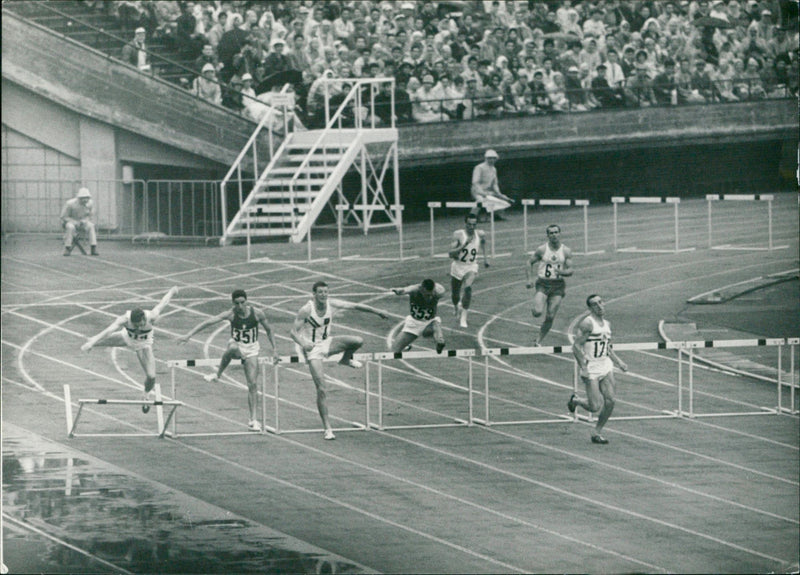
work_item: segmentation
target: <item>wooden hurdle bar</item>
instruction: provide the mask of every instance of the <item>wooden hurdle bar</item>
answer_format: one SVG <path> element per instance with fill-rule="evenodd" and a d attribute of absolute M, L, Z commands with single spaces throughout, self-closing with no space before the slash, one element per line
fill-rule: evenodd
<path fill-rule="evenodd" d="M 578 206 L 582 207 L 583 215 L 583 241 L 584 248 L 583 252 L 572 251 L 576 255 L 591 255 L 604 253 L 604 250 L 589 251 L 588 228 L 588 212 L 589 200 L 581 199 L 524 199 L 520 202 L 523 206 L 523 239 L 524 249 L 527 254 L 528 250 L 528 206 Z"/>
<path fill-rule="evenodd" d="M 498 256 L 495 252 L 495 231 L 494 206 L 485 206 L 479 202 L 468 202 L 455 201 L 451 202 L 428 202 L 427 205 L 429 209 L 430 227 L 430 235 L 431 257 L 436 257 L 435 249 L 434 228 L 434 210 L 441 207 L 452 208 L 466 208 L 470 209 L 477 208 L 485 208 L 490 215 L 490 228 L 491 248 L 490 252 L 492 258 L 506 256 L 511 254 L 501 254 Z"/>
<path fill-rule="evenodd" d="M 153 434 L 143 433 L 89 433 L 79 435 L 83 437 L 95 437 L 148 436 L 155 435 L 159 438 L 164 438 L 168 426 L 178 407 L 184 405 L 182 402 L 174 400 L 163 400 L 160 385 L 154 384 L 155 400 L 103 399 L 78 399 L 78 409 L 73 418 L 71 392 L 69 384 L 63 386 L 66 414 L 67 432 L 69 439 L 78 436 L 76 430 L 85 405 L 150 405 L 155 406 L 158 425 L 157 433 Z M 165 420 L 163 406 L 171 407 Z"/>
<path fill-rule="evenodd" d="M 625 252 L 654 253 L 676 253 L 688 251 L 694 251 L 694 247 L 681 249 L 679 237 L 679 211 L 680 197 L 652 197 L 616 196 L 611 198 L 613 206 L 613 225 L 614 251 Z M 641 249 L 634 247 L 618 248 L 618 203 L 643 204 L 643 203 L 654 204 L 662 203 L 674 205 L 674 239 L 675 237 L 674 249 L 670 250 L 664 249 Z"/>
<path fill-rule="evenodd" d="M 707 206 L 708 248 L 718 250 L 728 250 L 771 251 L 774 249 L 787 249 L 788 245 L 773 246 L 773 218 L 772 203 L 775 197 L 771 194 L 756 194 L 752 195 L 736 194 L 706 194 Z M 712 203 L 715 201 L 765 201 L 767 204 L 768 226 L 768 246 L 737 246 L 729 244 L 714 246 L 712 238 L 713 231 L 712 218 Z"/>

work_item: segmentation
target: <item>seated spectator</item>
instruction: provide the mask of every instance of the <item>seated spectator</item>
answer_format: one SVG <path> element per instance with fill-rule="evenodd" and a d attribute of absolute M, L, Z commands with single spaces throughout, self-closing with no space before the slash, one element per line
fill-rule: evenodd
<path fill-rule="evenodd" d="M 463 102 L 464 107 L 463 114 L 463 119 L 468 120 L 475 119 L 477 116 L 477 105 L 480 95 L 476 78 L 469 78 L 465 80 L 465 86 Z"/>
<path fill-rule="evenodd" d="M 656 99 L 657 104 L 664 106 L 677 104 L 677 84 L 675 80 L 676 69 L 674 60 L 669 59 L 664 62 L 664 71 L 657 75 L 653 80 L 652 85 L 652 89 Z"/>
<path fill-rule="evenodd" d="M 721 60 L 717 70 L 712 79 L 715 86 L 716 93 L 721 100 L 725 102 L 733 102 L 738 101 L 738 97 L 733 93 L 734 85 L 735 72 L 730 64 L 728 60 Z"/>
<path fill-rule="evenodd" d="M 423 77 L 421 86 L 411 94 L 412 106 L 412 113 L 414 121 L 421 123 L 435 122 L 447 120 L 448 116 L 442 112 L 442 100 L 444 96 L 441 90 L 437 90 L 434 85 L 434 80 L 432 75 L 428 74 Z"/>
<path fill-rule="evenodd" d="M 579 68 L 576 66 L 571 66 L 567 71 L 564 81 L 564 86 L 566 98 L 568 102 L 568 110 L 580 112 L 587 111 L 584 101 L 583 94 L 583 90 L 579 75 Z"/>
<path fill-rule="evenodd" d="M 501 89 L 501 78 L 499 74 L 492 74 L 488 79 L 487 83 L 480 92 L 480 97 L 477 103 L 478 110 L 478 115 L 487 116 L 487 115 L 497 117 L 501 116 L 503 111 L 505 102 L 504 95 Z"/>
<path fill-rule="evenodd" d="M 565 82 L 564 75 L 559 72 L 554 72 L 552 75 L 552 81 L 547 87 L 548 97 L 551 103 L 551 110 L 555 112 L 564 112 L 569 111 L 569 106 L 570 104 L 567 98 L 565 90 Z"/>
<path fill-rule="evenodd" d="M 679 61 L 679 66 L 675 76 L 675 80 L 677 91 L 677 103 L 680 105 L 706 103 L 706 97 L 700 93 L 700 91 L 693 86 L 693 75 L 688 58 L 684 57 Z"/>
<path fill-rule="evenodd" d="M 230 109 L 238 113 L 244 113 L 245 109 L 242 92 L 243 86 L 242 78 L 238 76 L 234 76 L 228 85 L 222 89 L 222 97 L 221 104 L 225 107 Z"/>
<path fill-rule="evenodd" d="M 648 70 L 646 66 L 637 66 L 635 75 L 627 79 L 625 92 L 626 100 L 626 105 L 633 107 L 644 106 L 657 105 L 657 101 L 653 90 L 652 83 L 648 76 Z"/>
<path fill-rule="evenodd" d="M 289 57 L 284 54 L 285 43 L 283 39 L 274 37 L 270 43 L 270 51 L 264 60 L 264 63 L 268 76 L 292 68 L 292 63 Z"/>
<path fill-rule="evenodd" d="M 530 103 L 534 108 L 533 113 L 548 113 L 552 111 L 552 103 L 550 100 L 544 80 L 543 70 L 537 70 L 534 74 L 533 80 L 529 83 Z"/>
<path fill-rule="evenodd" d="M 606 64 L 600 63 L 597 68 L 597 74 L 591 81 L 591 89 L 594 97 L 602 108 L 616 108 L 624 106 L 624 96 L 620 88 L 616 90 L 610 86 L 607 77 Z"/>
<path fill-rule="evenodd" d="M 201 75 L 196 78 L 193 83 L 192 90 L 195 95 L 220 106 L 222 98 L 221 89 L 216 77 L 216 72 L 213 64 L 207 64 L 202 68 Z"/>
<path fill-rule="evenodd" d="M 703 97 L 705 102 L 715 102 L 713 83 L 709 75 L 706 71 L 706 62 L 699 58 L 695 63 L 695 70 L 691 77 L 691 88 Z"/>
<path fill-rule="evenodd" d="M 194 2 L 179 3 L 181 10 L 181 14 L 176 21 L 176 45 L 182 58 L 193 60 L 200 54 L 203 45 L 206 41 L 205 37 L 197 31 L 197 20 L 194 14 Z"/>
<path fill-rule="evenodd" d="M 145 43 L 146 35 L 146 30 L 142 27 L 138 27 L 135 32 L 134 39 L 123 47 L 122 52 L 122 60 L 129 64 L 136 66 L 141 72 L 150 72 L 151 68 L 149 54 L 147 51 Z"/>
<path fill-rule="evenodd" d="M 442 111 L 446 114 L 449 119 L 460 119 L 460 113 L 463 117 L 463 105 L 461 98 L 463 94 L 463 90 L 458 90 L 448 74 L 444 74 L 440 77 L 439 82 L 435 87 L 441 92 L 442 98 Z M 463 87 L 463 78 L 459 78 Z"/>
<path fill-rule="evenodd" d="M 202 52 L 194 62 L 194 66 L 193 67 L 198 75 L 202 73 L 202 70 L 205 65 L 211 63 L 216 71 L 220 70 L 219 61 L 215 53 L 212 45 L 209 43 L 203 46 Z"/>
<path fill-rule="evenodd" d="M 91 198 L 91 194 L 88 188 L 83 187 L 78 192 L 75 198 L 68 200 L 62 209 L 60 217 L 64 231 L 64 256 L 70 256 L 74 246 L 74 241 L 79 232 L 88 234 L 91 250 L 91 255 L 98 256 L 96 230 L 92 218 L 94 210 L 94 205 Z"/>

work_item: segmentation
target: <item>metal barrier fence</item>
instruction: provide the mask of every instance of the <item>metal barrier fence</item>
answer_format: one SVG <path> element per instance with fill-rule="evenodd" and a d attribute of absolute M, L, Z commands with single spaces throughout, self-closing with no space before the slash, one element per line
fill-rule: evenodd
<path fill-rule="evenodd" d="M 95 208 L 94 220 L 100 237 L 104 239 L 129 239 L 163 237 L 182 239 L 206 239 L 220 236 L 223 230 L 221 216 L 219 182 L 208 180 L 13 180 L 2 180 L 2 229 L 4 234 L 27 233 L 61 234 L 60 214 L 65 202 L 77 193 L 78 189 L 85 186 L 90 190 Z"/>

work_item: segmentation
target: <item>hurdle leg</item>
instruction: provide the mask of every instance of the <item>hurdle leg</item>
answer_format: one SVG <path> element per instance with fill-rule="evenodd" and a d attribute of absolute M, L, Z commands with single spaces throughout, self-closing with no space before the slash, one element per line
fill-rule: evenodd
<path fill-rule="evenodd" d="M 66 423 L 68 437 L 72 437 L 73 421 L 72 413 L 71 396 L 70 388 L 68 384 L 64 384 L 63 387 L 65 403 L 65 407 Z"/>
<path fill-rule="evenodd" d="M 370 412 L 370 368 L 371 362 L 368 360 L 365 364 L 365 421 L 366 425 L 365 429 L 369 431 L 371 427 Z"/>
<path fill-rule="evenodd" d="M 155 403 L 157 419 L 158 429 L 160 433 L 164 427 L 163 399 L 161 391 L 160 384 L 155 384 L 154 389 L 156 399 Z"/>
<path fill-rule="evenodd" d="M 177 411 L 178 405 L 171 405 L 172 409 L 169 412 L 166 418 L 164 425 L 160 430 L 159 436 L 158 434 L 159 439 L 163 439 L 165 437 L 166 431 L 171 419 L 173 418 Z"/>
<path fill-rule="evenodd" d="M 474 421 L 473 411 L 474 407 L 474 398 L 473 375 L 473 363 L 472 356 L 468 356 L 468 425 L 473 427 Z"/>
<path fill-rule="evenodd" d="M 491 255 L 494 260 L 495 256 L 495 229 L 494 208 L 490 212 L 490 223 L 491 245 Z"/>
<path fill-rule="evenodd" d="M 74 437 L 76 428 L 77 428 L 78 422 L 81 415 L 84 404 L 79 402 L 79 407 L 68 433 L 68 437 L 70 438 Z"/>
<path fill-rule="evenodd" d="M 588 255 L 589 253 L 588 230 L 588 207 L 585 203 L 582 208 L 583 212 L 583 218 L 584 240 L 584 253 Z"/>
<path fill-rule="evenodd" d="M 338 259 L 341 260 L 342 258 L 342 229 L 343 225 L 342 218 L 342 210 L 343 206 L 340 204 L 336 206 L 337 210 L 337 235 L 338 255 Z"/>
<path fill-rule="evenodd" d="M 489 357 L 488 355 L 484 357 L 484 423 L 487 427 L 490 426 L 489 403 Z"/>
<path fill-rule="evenodd" d="M 693 404 L 694 395 L 693 382 L 693 353 L 691 349 L 689 349 L 688 353 L 689 393 L 689 417 L 694 419 Z"/>
<path fill-rule="evenodd" d="M 431 257 L 435 256 L 434 233 L 434 207 L 429 203 L 430 225 L 430 241 Z"/>
<path fill-rule="evenodd" d="M 618 212 L 617 203 L 613 203 L 613 244 L 615 253 L 618 249 Z"/>
<path fill-rule="evenodd" d="M 678 396 L 677 400 L 678 408 L 677 416 L 683 416 L 682 400 L 683 386 L 683 354 L 682 349 L 678 348 Z"/>
<path fill-rule="evenodd" d="M 767 203 L 768 205 L 768 247 L 769 251 L 773 251 L 773 234 L 772 225 L 773 221 L 772 212 L 772 199 L 769 199 Z"/>
<path fill-rule="evenodd" d="M 261 364 L 261 379 L 262 383 L 261 388 L 261 396 L 260 400 L 261 408 L 261 432 L 262 434 L 266 433 L 266 409 L 267 411 L 266 400 L 267 375 L 266 360 L 259 360 Z"/>
<path fill-rule="evenodd" d="M 675 202 L 674 207 L 674 222 L 675 244 L 675 253 L 679 253 L 679 204 Z"/>
<path fill-rule="evenodd" d="M 523 203 L 523 242 L 524 250 L 527 254 L 528 248 L 528 234 L 527 223 L 528 225 L 527 216 L 527 203 Z"/>
<path fill-rule="evenodd" d="M 275 363 L 273 367 L 273 375 L 274 397 L 274 406 L 275 424 L 274 428 L 276 434 L 280 434 L 280 421 L 279 398 L 279 364 Z"/>
<path fill-rule="evenodd" d="M 378 389 L 378 429 L 381 430 L 383 429 L 383 402 L 382 379 L 382 362 L 380 359 L 378 362 L 378 383 L 377 381 Z"/>
<path fill-rule="evenodd" d="M 403 226 L 402 216 L 403 206 L 399 205 L 396 205 L 396 219 L 398 223 L 398 232 L 399 236 L 398 241 L 399 241 L 400 261 L 403 261 L 404 257 Z"/>
<path fill-rule="evenodd" d="M 712 200 L 709 198 L 707 198 L 708 209 L 707 210 L 707 218 L 708 240 L 708 248 L 711 249 L 713 245 L 712 234 Z"/>
<path fill-rule="evenodd" d="M 175 374 L 176 366 L 170 366 L 171 380 L 171 392 L 173 400 L 177 400 L 176 389 L 176 378 Z M 174 415 L 172 422 L 173 426 L 172 433 L 173 438 L 177 437 L 177 414 Z"/>
<path fill-rule="evenodd" d="M 310 263 L 312 259 L 312 241 L 311 226 L 310 226 L 307 232 L 307 261 Z"/>

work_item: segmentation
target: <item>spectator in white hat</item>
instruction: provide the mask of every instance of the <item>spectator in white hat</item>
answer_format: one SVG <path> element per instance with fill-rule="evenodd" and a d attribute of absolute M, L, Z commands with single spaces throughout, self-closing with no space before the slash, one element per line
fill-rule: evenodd
<path fill-rule="evenodd" d="M 495 166 L 496 162 L 499 157 L 496 151 L 492 149 L 488 149 L 485 153 L 483 162 L 475 166 L 473 170 L 471 188 L 471 193 L 474 200 L 482 204 L 481 213 L 488 208 L 495 212 L 495 218 L 499 220 L 505 220 L 499 212 L 509 207 L 514 200 L 500 192 L 499 187 L 497 173 Z"/>
<path fill-rule="evenodd" d="M 135 30 L 134 39 L 125 45 L 122 50 L 122 60 L 129 64 L 135 66 L 140 70 L 146 72 L 150 71 L 151 67 L 148 53 L 145 46 L 146 34 L 145 28 L 140 27 Z"/>
<path fill-rule="evenodd" d="M 201 75 L 195 78 L 193 85 L 193 93 L 198 96 L 206 100 L 215 104 L 220 105 L 222 100 L 221 87 L 217 80 L 214 64 L 208 63 L 202 67 Z"/>
<path fill-rule="evenodd" d="M 64 256 L 70 256 L 74 245 L 75 238 L 81 233 L 87 234 L 91 248 L 91 255 L 98 256 L 96 230 L 92 219 L 94 207 L 90 191 L 85 187 L 81 187 L 74 198 L 69 199 L 65 204 L 61 212 L 60 217 L 64 231 Z"/>

